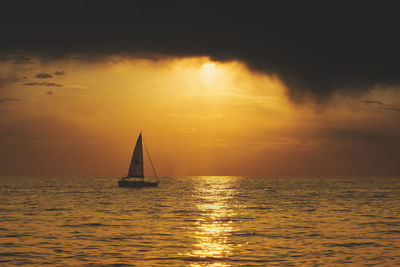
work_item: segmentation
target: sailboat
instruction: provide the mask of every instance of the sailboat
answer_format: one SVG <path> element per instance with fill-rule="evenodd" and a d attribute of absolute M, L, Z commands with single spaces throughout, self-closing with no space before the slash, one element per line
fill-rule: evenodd
<path fill-rule="evenodd" d="M 160 181 L 156 174 L 156 172 L 146 145 L 142 140 L 142 132 L 140 132 L 139 136 L 136 143 L 133 153 L 129 169 L 127 176 L 122 178 L 119 182 L 119 187 L 131 187 L 135 188 L 152 187 L 157 187 Z M 156 181 L 152 182 L 148 181 L 145 181 L 144 177 L 143 160 L 143 142 L 145 147 L 147 155 L 148 155 L 151 166 L 153 170 Z"/>

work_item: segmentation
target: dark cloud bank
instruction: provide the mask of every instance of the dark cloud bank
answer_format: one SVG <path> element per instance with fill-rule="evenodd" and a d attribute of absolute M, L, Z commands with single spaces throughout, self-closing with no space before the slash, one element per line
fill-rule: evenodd
<path fill-rule="evenodd" d="M 314 96 L 318 100 L 327 99 L 335 90 L 342 89 L 350 93 L 363 92 L 377 85 L 397 85 L 400 81 L 400 35 L 398 31 L 400 24 L 400 1 L 281 1 L 116 1 L 2 1 L 3 14 L 0 19 L 1 34 L 0 49 L 1 56 L 20 55 L 39 57 L 43 59 L 57 59 L 73 55 L 89 58 L 96 58 L 115 54 L 139 56 L 209 56 L 216 60 L 241 60 L 254 70 L 278 75 L 288 87 L 290 96 L 295 100 L 301 100 L 304 95 Z"/>

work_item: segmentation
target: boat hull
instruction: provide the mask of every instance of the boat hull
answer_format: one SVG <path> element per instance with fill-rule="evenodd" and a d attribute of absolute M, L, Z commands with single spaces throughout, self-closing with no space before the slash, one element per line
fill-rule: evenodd
<path fill-rule="evenodd" d="M 118 183 L 120 188 L 121 187 L 125 187 L 136 188 L 153 187 L 157 187 L 159 183 L 160 182 L 148 182 L 144 181 L 128 180 L 120 180 Z"/>

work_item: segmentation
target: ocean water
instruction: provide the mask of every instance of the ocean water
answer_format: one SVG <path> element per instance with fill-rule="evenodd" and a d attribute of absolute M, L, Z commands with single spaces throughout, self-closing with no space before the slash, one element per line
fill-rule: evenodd
<path fill-rule="evenodd" d="M 91 177 L 0 177 L 0 265 L 108 266 L 262 266 L 281 265 L 288 266 L 311 265 L 355 265 L 400 266 L 400 177 L 350 178 L 306 178 L 222 177 L 207 176 L 203 177 L 178 177 L 162 178 L 158 188 L 131 189 L 117 187 L 118 177 L 99 178 Z"/>

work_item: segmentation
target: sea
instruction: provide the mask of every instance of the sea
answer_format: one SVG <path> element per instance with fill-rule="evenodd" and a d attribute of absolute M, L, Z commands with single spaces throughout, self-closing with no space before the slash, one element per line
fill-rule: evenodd
<path fill-rule="evenodd" d="M 400 266 L 400 177 L 248 177 L 226 176 L 196 176 L 192 177 L 163 177 L 158 187 L 138 189 L 118 187 L 119 177 L 0 177 L 0 266 L 24 265 L 29 266 L 253 266 Z"/>

